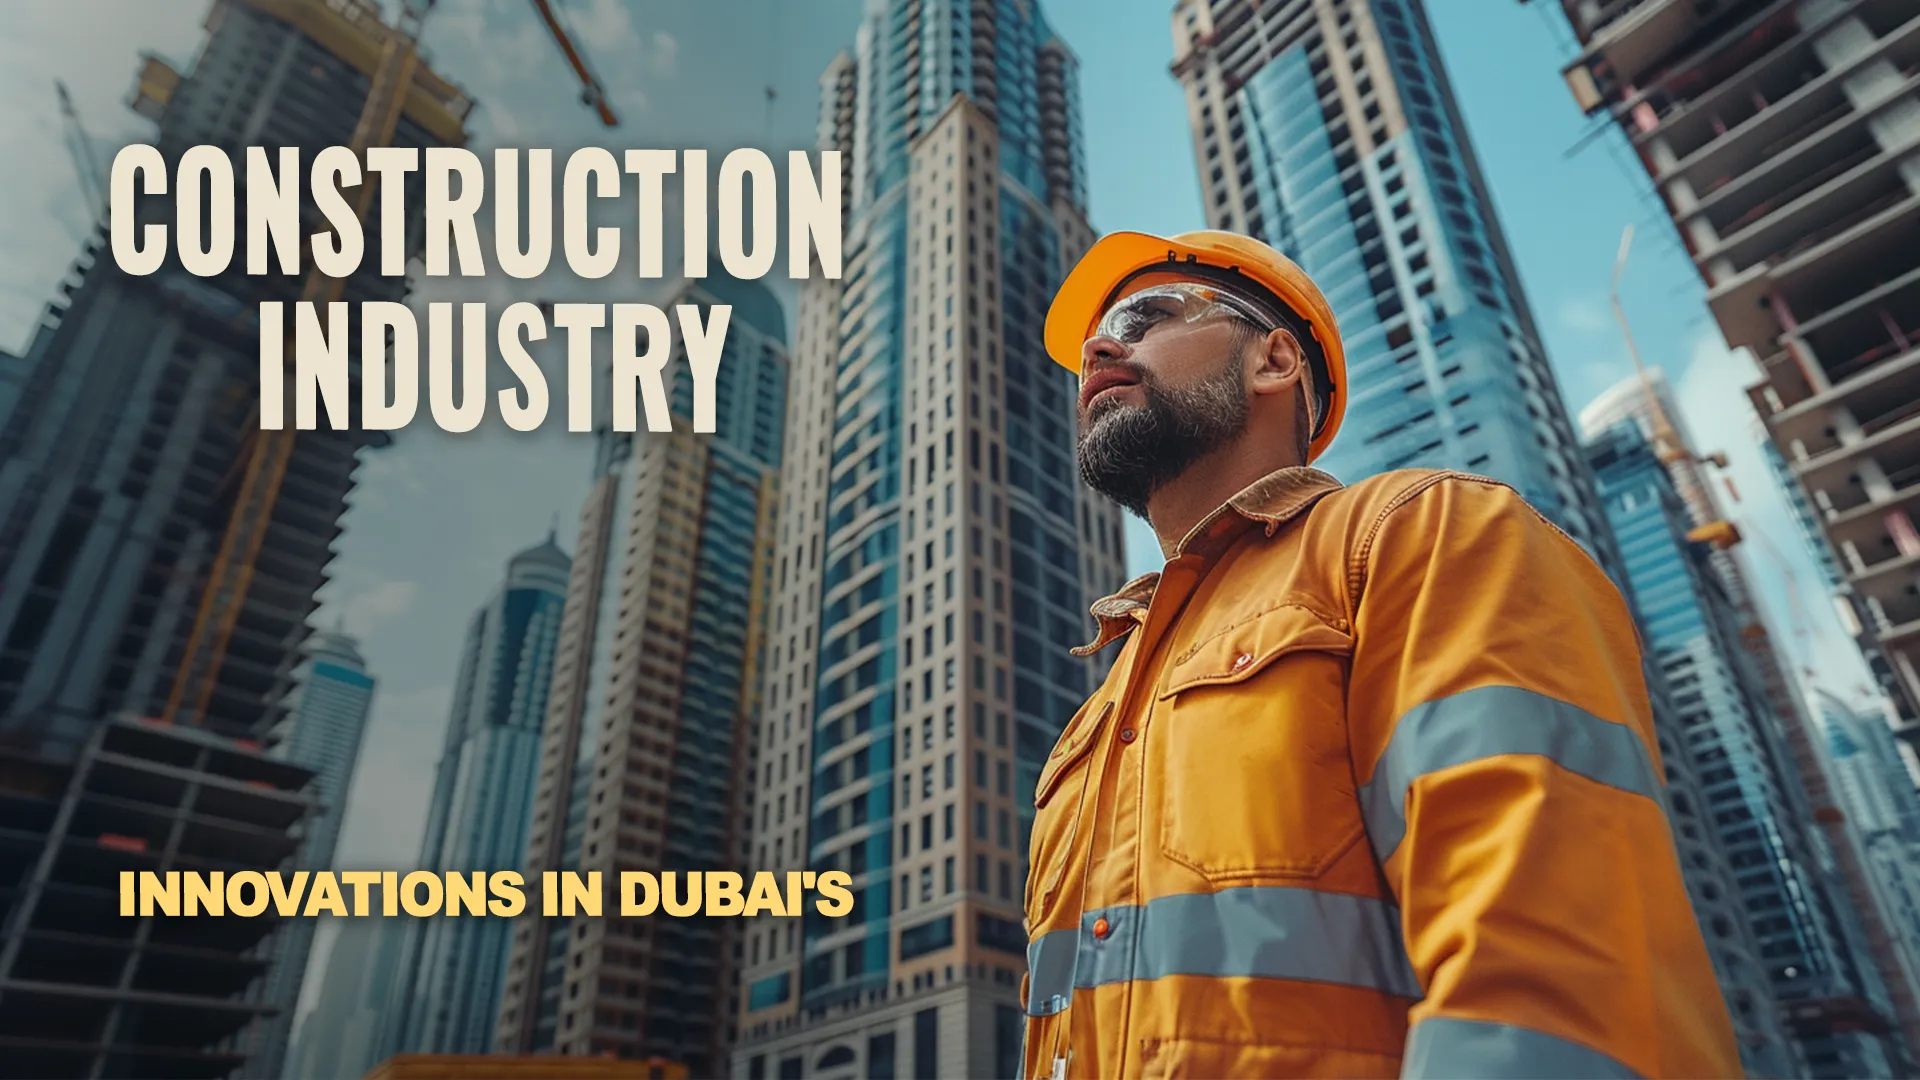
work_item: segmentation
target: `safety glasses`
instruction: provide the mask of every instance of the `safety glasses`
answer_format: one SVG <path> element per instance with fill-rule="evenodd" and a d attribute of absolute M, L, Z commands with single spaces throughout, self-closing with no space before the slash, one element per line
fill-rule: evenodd
<path fill-rule="evenodd" d="M 1153 326 L 1172 321 L 1195 323 L 1216 317 L 1238 317 L 1265 331 L 1271 331 L 1270 320 L 1262 315 L 1249 303 L 1218 287 L 1194 282 L 1176 282 L 1147 287 L 1113 303 L 1102 316 L 1094 334 L 1130 344 L 1138 343 Z"/>

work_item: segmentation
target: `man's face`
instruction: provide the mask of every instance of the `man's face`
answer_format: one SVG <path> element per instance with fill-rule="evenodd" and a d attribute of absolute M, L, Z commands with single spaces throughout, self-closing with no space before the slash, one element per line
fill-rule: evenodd
<path fill-rule="evenodd" d="M 1263 339 L 1255 328 L 1218 311 L 1190 321 L 1174 301 L 1135 307 L 1137 315 L 1105 328 L 1114 332 L 1088 340 L 1083 353 L 1077 455 L 1081 476 L 1090 487 L 1144 518 L 1149 496 L 1161 486 L 1176 479 L 1201 458 L 1243 433 L 1250 410 L 1241 356 L 1250 343 Z"/>

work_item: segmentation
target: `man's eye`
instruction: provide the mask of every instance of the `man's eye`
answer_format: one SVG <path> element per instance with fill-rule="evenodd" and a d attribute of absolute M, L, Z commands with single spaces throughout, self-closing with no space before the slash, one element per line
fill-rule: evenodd
<path fill-rule="evenodd" d="M 1144 304 L 1131 307 L 1122 312 L 1118 320 L 1117 335 L 1122 341 L 1129 344 L 1138 343 L 1152 327 L 1165 320 L 1171 313 L 1162 306 L 1157 304 Z"/>

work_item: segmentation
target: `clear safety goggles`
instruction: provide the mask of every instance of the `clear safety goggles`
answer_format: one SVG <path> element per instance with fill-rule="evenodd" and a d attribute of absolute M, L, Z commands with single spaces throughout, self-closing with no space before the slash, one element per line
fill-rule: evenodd
<path fill-rule="evenodd" d="M 1095 330 L 1095 336 L 1108 337 L 1127 344 L 1137 344 L 1153 326 L 1175 320 L 1191 324 L 1217 317 L 1241 318 L 1265 331 L 1272 329 L 1271 319 L 1263 315 L 1250 303 L 1220 288 L 1196 282 L 1174 282 L 1147 287 L 1118 300 L 1106 310 Z"/>

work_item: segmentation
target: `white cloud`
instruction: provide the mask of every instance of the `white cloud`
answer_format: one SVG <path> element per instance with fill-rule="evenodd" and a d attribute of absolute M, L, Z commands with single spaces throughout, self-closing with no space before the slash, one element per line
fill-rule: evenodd
<path fill-rule="evenodd" d="M 321 625 L 326 625 L 329 618 L 337 618 L 344 624 L 348 632 L 363 639 L 381 625 L 407 614 L 412 608 L 419 591 L 416 582 L 388 579 L 355 589 L 344 589 L 346 595 L 336 604 L 328 604 Z"/>
<path fill-rule="evenodd" d="M 1564 297 L 1557 310 L 1558 320 L 1568 329 L 1584 333 L 1593 333 L 1609 329 L 1612 323 L 1606 301 L 1594 296 Z"/>
<path fill-rule="evenodd" d="M 675 76 L 677 69 L 678 42 L 670 33 L 656 30 L 649 36 L 647 55 L 652 74 L 658 79 L 670 79 Z"/>
<path fill-rule="evenodd" d="M 1716 328 L 1708 328 L 1694 341 L 1688 366 L 1674 388 L 1685 425 L 1701 453 L 1724 452 L 1730 462 L 1723 474 L 1733 485 L 1718 492 L 1723 510 L 1737 523 L 1745 540 L 1738 555 L 1780 652 L 1800 676 L 1844 697 L 1854 697 L 1872 681 L 1856 645 L 1839 623 L 1827 585 L 1762 449 L 1765 435 L 1744 391 L 1761 380 L 1761 373 L 1747 350 L 1729 351 Z"/>

